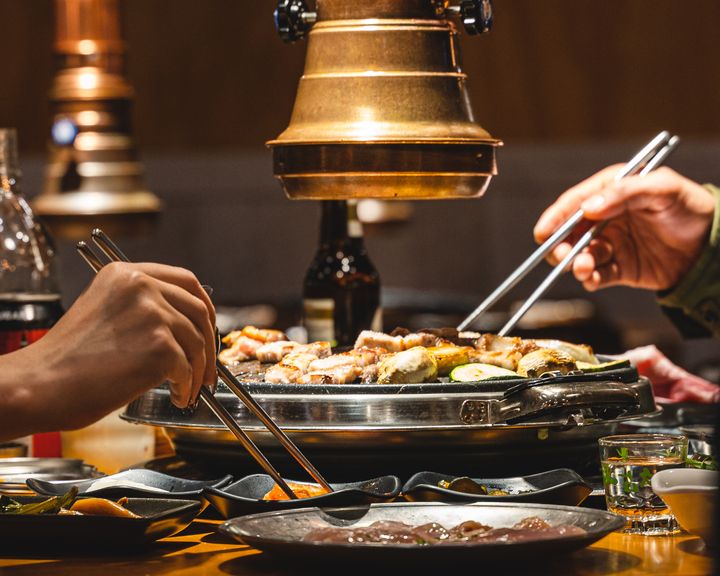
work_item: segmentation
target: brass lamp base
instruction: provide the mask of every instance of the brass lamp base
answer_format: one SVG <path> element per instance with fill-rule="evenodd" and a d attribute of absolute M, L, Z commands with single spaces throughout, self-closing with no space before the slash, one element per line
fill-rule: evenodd
<path fill-rule="evenodd" d="M 276 141 L 270 143 L 273 147 L 274 173 L 289 198 L 323 200 L 328 199 L 367 198 L 415 200 L 425 199 L 472 198 L 482 196 L 496 172 L 495 149 L 500 143 L 495 140 L 473 142 L 317 144 L 311 145 L 284 145 Z"/>

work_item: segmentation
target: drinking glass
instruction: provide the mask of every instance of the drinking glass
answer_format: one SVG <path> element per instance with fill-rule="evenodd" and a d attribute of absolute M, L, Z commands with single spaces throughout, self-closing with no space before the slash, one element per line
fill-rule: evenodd
<path fill-rule="evenodd" d="M 687 437 L 680 435 L 656 434 L 630 434 L 603 437 L 599 439 L 602 473 L 608 511 L 623 516 L 626 520 L 625 533 L 652 535 L 667 535 L 679 532 L 680 528 L 670 510 L 660 497 L 653 492 L 651 485 L 651 477 L 657 472 L 664 469 L 683 467 L 686 461 L 688 442 Z"/>

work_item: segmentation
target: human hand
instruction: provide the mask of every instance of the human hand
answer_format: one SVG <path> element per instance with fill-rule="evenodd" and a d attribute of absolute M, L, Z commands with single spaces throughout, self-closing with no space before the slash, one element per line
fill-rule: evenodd
<path fill-rule="evenodd" d="M 201 385 L 214 386 L 216 381 L 215 362 L 215 313 L 212 303 L 195 276 L 185 269 L 150 263 L 111 263 L 102 268 L 90 285 L 54 327 L 39 341 L 21 351 L 28 361 L 37 363 L 45 373 L 52 374 L 57 398 L 44 408 L 55 412 L 56 417 L 62 419 L 61 409 L 70 413 L 58 428 L 67 427 L 67 419 L 75 427 L 84 425 L 125 404 L 146 390 L 169 380 L 172 403 L 183 408 L 198 395 Z"/>
<path fill-rule="evenodd" d="M 654 290 L 666 290 L 676 285 L 699 257 L 710 231 L 715 205 L 713 196 L 706 188 L 666 167 L 662 167 L 644 176 L 630 176 L 617 182 L 613 179 L 622 165 L 613 165 L 601 171 L 562 194 L 542 215 L 535 226 L 534 233 L 537 242 L 542 243 L 568 218 L 581 207 L 585 213 L 585 220 L 592 222 L 607 220 L 607 224 L 600 234 L 573 261 L 572 270 L 576 278 L 590 291 L 614 285 L 623 285 Z M 552 252 L 548 260 L 555 265 L 564 258 L 585 229 L 580 226 Z"/>
<path fill-rule="evenodd" d="M 651 381 L 656 400 L 662 403 L 673 402 L 720 403 L 720 386 L 690 373 L 675 364 L 653 345 L 632 349 L 617 357 L 629 359 L 637 368 L 639 373 Z"/>

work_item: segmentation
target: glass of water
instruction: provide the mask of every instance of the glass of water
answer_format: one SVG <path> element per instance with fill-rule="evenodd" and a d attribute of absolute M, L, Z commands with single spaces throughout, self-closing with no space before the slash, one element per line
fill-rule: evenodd
<path fill-rule="evenodd" d="M 648 535 L 669 535 L 680 531 L 679 525 L 663 500 L 653 492 L 650 481 L 653 475 L 658 471 L 670 468 L 684 467 L 687 455 L 688 441 L 686 437 L 681 435 L 653 434 L 630 434 L 603 437 L 599 439 L 602 473 L 608 511 L 626 517 L 626 526 L 623 532 Z"/>

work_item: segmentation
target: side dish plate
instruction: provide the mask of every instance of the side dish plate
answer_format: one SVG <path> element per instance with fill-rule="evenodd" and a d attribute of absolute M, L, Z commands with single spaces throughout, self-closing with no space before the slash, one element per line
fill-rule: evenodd
<path fill-rule="evenodd" d="M 255 473 L 223 488 L 206 488 L 201 495 L 226 519 L 242 515 L 279 510 L 286 510 L 316 506 L 348 506 L 391 501 L 400 494 L 401 480 L 395 476 L 385 476 L 359 482 L 347 483 L 331 483 L 334 492 L 313 497 L 294 500 L 267 501 L 262 499 L 265 494 L 272 489 L 275 483 L 268 475 Z"/>
<path fill-rule="evenodd" d="M 187 499 L 199 499 L 203 488 L 227 486 L 232 480 L 232 476 L 228 475 L 217 479 L 205 481 L 183 479 L 152 470 L 144 469 L 132 469 L 99 478 L 76 481 L 72 480 L 62 481 L 46 481 L 30 477 L 27 481 L 28 487 L 41 495 L 55 496 L 64 494 L 73 486 L 77 486 L 79 495 L 113 498 L 128 496 L 170 499 L 174 498 Z"/>
<path fill-rule="evenodd" d="M 455 502 L 459 503 L 486 502 L 526 502 L 574 506 L 580 504 L 592 492 L 592 488 L 579 474 L 565 467 L 531 475 L 506 478 L 471 478 L 475 484 L 486 487 L 488 491 L 499 490 L 508 493 L 504 495 L 478 494 L 439 486 L 440 482 L 452 482 L 457 476 L 426 471 L 415 474 L 406 482 L 402 490 L 403 497 L 408 501 L 423 502 Z"/>
<path fill-rule="evenodd" d="M 36 515 L 0 514 L 0 554 L 13 554 L 30 551 L 33 555 L 60 554 L 90 555 L 111 553 L 115 555 L 123 555 L 141 551 L 154 541 L 173 535 L 188 526 L 201 510 L 201 503 L 196 500 L 129 498 L 124 507 L 141 517 L 131 518 L 108 516 L 40 514 Z M 45 500 L 45 497 L 23 497 L 12 497 L 22 503 Z"/>

